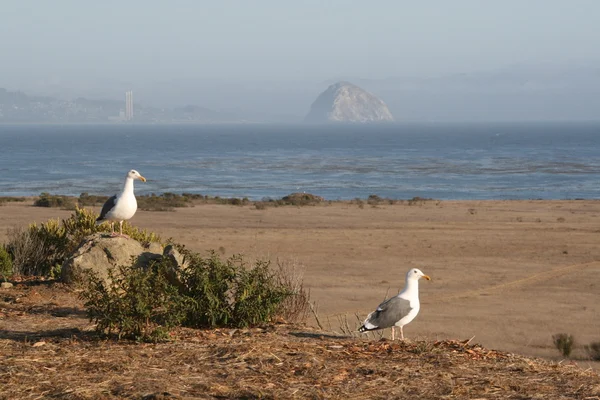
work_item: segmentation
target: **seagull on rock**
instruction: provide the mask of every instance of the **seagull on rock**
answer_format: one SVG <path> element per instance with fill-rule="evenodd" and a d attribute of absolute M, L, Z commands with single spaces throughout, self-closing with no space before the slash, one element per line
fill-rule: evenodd
<path fill-rule="evenodd" d="M 403 290 L 397 295 L 381 303 L 376 310 L 369 314 L 359 329 L 360 332 L 383 329 L 391 327 L 392 331 L 392 340 L 394 340 L 394 331 L 395 327 L 399 327 L 402 341 L 404 339 L 403 330 L 403 326 L 411 322 L 417 315 L 420 308 L 418 284 L 420 277 L 430 281 L 432 279 L 417 268 L 412 268 L 406 275 L 406 284 Z"/>
<path fill-rule="evenodd" d="M 122 192 L 111 197 L 106 201 L 102 208 L 100 215 L 96 220 L 96 224 L 100 224 L 106 221 L 110 221 L 111 227 L 111 236 L 117 236 L 128 237 L 122 233 L 123 221 L 131 219 L 134 215 L 137 209 L 137 202 L 134 193 L 134 186 L 133 182 L 135 178 L 146 183 L 146 179 L 137 170 L 130 170 L 126 176 Z M 115 234 L 114 229 L 114 221 L 119 221 L 119 235 Z"/>

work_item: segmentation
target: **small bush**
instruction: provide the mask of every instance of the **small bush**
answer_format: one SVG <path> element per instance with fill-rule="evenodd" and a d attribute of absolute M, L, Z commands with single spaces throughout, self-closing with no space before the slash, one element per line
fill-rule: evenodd
<path fill-rule="evenodd" d="M 159 341 L 167 338 L 169 329 L 180 324 L 185 319 L 185 298 L 179 294 L 177 288 L 167 282 L 163 264 L 151 265 L 151 272 L 131 266 L 108 270 L 108 275 L 112 284 L 106 285 L 103 280 L 94 275 L 89 276 L 86 290 L 81 293 L 90 320 L 95 322 L 97 331 L 107 335 L 116 333 L 119 338 L 124 337 L 145 341 Z"/>
<path fill-rule="evenodd" d="M 359 198 L 355 198 L 354 202 L 357 204 L 360 209 L 363 209 L 364 207 L 365 202 L 361 199 Z"/>
<path fill-rule="evenodd" d="M 13 259 L 13 273 L 17 275 L 32 276 L 52 276 L 60 266 L 64 257 L 67 239 L 64 230 L 60 226 L 58 220 L 50 220 L 38 226 L 37 224 L 32 224 L 25 228 L 17 228 L 9 231 L 9 239 L 7 247 Z"/>
<path fill-rule="evenodd" d="M 97 226 L 96 221 L 98 214 L 91 210 L 80 208 L 76 208 L 75 212 L 68 218 L 62 222 L 70 241 L 70 248 L 66 251 L 70 252 L 75 249 L 83 238 L 91 234 L 99 232 L 110 232 L 110 222 L 105 222 Z M 126 220 L 123 224 L 123 233 L 145 245 L 153 242 L 162 243 L 160 235 L 133 227 Z M 115 223 L 115 229 L 118 229 L 118 223 Z"/>
<path fill-rule="evenodd" d="M 0 278 L 6 280 L 8 276 L 11 276 L 13 272 L 13 267 L 12 258 L 9 253 L 6 247 L 0 244 Z"/>
<path fill-rule="evenodd" d="M 292 322 L 304 321 L 308 315 L 310 296 L 303 286 L 303 281 L 304 267 L 293 260 L 277 260 L 277 265 L 276 278 L 280 286 L 287 289 L 286 290 L 290 295 L 285 298 L 281 303 L 278 313 L 283 319 Z"/>
<path fill-rule="evenodd" d="M 205 199 L 209 196 L 205 196 L 201 194 L 197 194 L 187 193 L 183 192 L 185 193 L 182 193 L 182 196 L 190 200 L 190 201 L 207 200 Z"/>
<path fill-rule="evenodd" d="M 573 349 L 575 343 L 573 335 L 562 333 L 553 335 L 553 342 L 555 346 L 564 357 L 567 358 L 569 357 Z"/>
<path fill-rule="evenodd" d="M 368 196 L 367 203 L 370 205 L 377 205 L 384 201 L 383 200 L 380 196 L 373 194 Z"/>
<path fill-rule="evenodd" d="M 57 195 L 52 195 L 48 193 L 44 192 L 40 194 L 39 198 L 34 201 L 34 206 L 41 207 L 50 207 L 61 208 L 70 210 L 74 210 L 76 207 L 76 201 L 72 198 L 67 196 Z"/>
<path fill-rule="evenodd" d="M 181 275 L 186 289 L 185 294 L 194 301 L 186 324 L 194 327 L 207 326 L 235 326 L 240 327 L 251 326 L 270 321 L 276 316 L 284 299 L 292 295 L 292 291 L 278 280 L 276 275 L 270 270 L 268 262 L 258 261 L 251 267 L 247 266 L 241 256 L 235 256 L 222 261 L 213 251 L 209 257 L 204 258 L 192 253 L 187 254 L 190 265 Z"/>
<path fill-rule="evenodd" d="M 118 271 L 108 274 L 114 284 L 108 285 L 95 276 L 91 276 L 82 293 L 90 319 L 96 322 L 98 331 L 108 334 L 115 332 L 121 337 L 129 337 L 141 340 L 159 340 L 171 328 L 178 325 L 193 327 L 217 327 L 221 326 L 246 327 L 274 321 L 279 318 L 285 318 L 290 321 L 305 317 L 308 305 L 308 295 L 304 290 L 299 275 L 288 274 L 290 270 L 282 267 L 273 272 L 268 262 L 258 261 L 248 266 L 239 255 L 222 261 L 213 251 L 207 258 L 186 250 L 180 245 L 175 245 L 184 256 L 188 266 L 179 273 L 179 284 L 168 283 L 172 272 L 171 261 L 166 257 L 156 261 L 147 272 L 133 267 L 121 267 Z"/>
<path fill-rule="evenodd" d="M 598 361 L 600 361 L 600 342 L 593 342 L 588 345 L 584 346 L 585 349 L 587 353 L 591 360 Z"/>
<path fill-rule="evenodd" d="M 292 194 L 282 197 L 281 202 L 285 205 L 303 206 L 310 205 L 315 205 L 323 202 L 324 198 L 319 196 L 308 193 L 292 193 Z"/>
<path fill-rule="evenodd" d="M 425 198 L 418 196 L 416 196 L 408 200 L 408 202 L 407 202 L 409 206 L 418 205 L 422 205 L 429 201 L 434 200 L 430 198 Z"/>

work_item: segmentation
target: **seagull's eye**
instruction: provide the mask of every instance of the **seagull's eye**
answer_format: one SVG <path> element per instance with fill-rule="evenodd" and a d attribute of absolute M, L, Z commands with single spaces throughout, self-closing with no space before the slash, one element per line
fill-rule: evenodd
<path fill-rule="evenodd" d="M 415 269 L 414 273 L 416 274 L 417 272 Z"/>

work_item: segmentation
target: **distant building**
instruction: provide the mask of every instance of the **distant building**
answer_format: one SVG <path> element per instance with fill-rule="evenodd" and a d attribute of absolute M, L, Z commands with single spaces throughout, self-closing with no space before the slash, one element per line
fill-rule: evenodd
<path fill-rule="evenodd" d="M 134 116 L 133 103 L 133 92 L 130 90 L 125 93 L 126 97 L 125 116 L 125 120 L 132 120 Z"/>

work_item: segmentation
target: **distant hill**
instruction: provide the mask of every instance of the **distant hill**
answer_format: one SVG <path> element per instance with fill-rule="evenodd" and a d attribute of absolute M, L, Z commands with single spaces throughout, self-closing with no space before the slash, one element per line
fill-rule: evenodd
<path fill-rule="evenodd" d="M 20 91 L 12 92 L 0 87 L 0 123 L 90 123 L 125 122 L 124 115 L 125 101 L 96 99 L 89 99 L 81 97 L 71 100 L 64 100 L 48 96 L 30 96 Z M 245 121 L 231 112 L 225 113 L 193 105 L 171 109 L 166 108 L 146 107 L 138 103 L 134 103 L 134 118 L 131 122 L 142 123 L 219 123 L 240 122 Z"/>
<path fill-rule="evenodd" d="M 306 122 L 316 123 L 335 122 L 365 123 L 380 122 L 388 122 L 395 121 L 387 106 L 381 99 L 357 86 L 347 82 L 342 81 L 329 86 L 313 103 L 309 112 L 305 119 Z"/>

